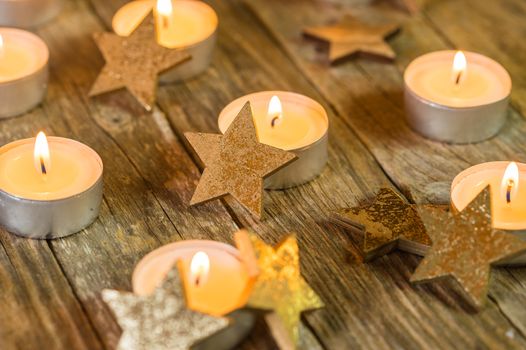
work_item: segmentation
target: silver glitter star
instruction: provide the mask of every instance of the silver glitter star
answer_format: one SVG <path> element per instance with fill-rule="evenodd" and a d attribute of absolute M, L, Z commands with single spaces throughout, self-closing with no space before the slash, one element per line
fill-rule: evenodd
<path fill-rule="evenodd" d="M 139 296 L 129 292 L 122 292 L 114 290 L 103 290 L 102 297 L 112 310 L 116 317 L 119 324 L 123 330 L 117 349 L 136 350 L 182 350 L 190 348 L 193 344 L 210 336 L 228 325 L 228 320 L 224 318 L 218 318 L 203 314 L 187 309 L 182 283 L 177 268 L 174 268 L 168 275 L 162 286 L 158 287 L 153 294 L 146 296 Z"/>

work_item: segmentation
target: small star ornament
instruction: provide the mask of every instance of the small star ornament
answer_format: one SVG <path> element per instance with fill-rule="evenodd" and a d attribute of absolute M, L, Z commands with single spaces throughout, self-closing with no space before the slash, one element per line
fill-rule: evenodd
<path fill-rule="evenodd" d="M 342 22 L 334 25 L 310 27 L 304 29 L 303 31 L 306 36 L 321 40 L 329 43 L 329 61 L 333 63 L 343 58 L 359 53 L 367 54 L 392 60 L 397 56 L 391 48 L 383 39 L 397 32 L 399 28 L 399 24 L 393 24 L 373 25 L 362 22 L 352 17 L 346 16 Z"/>
<path fill-rule="evenodd" d="M 294 235 L 290 235 L 275 247 L 267 245 L 254 234 L 250 235 L 260 273 L 256 280 L 247 304 L 248 308 L 260 309 L 273 312 L 267 318 L 267 322 L 271 321 L 269 325 L 278 343 L 289 345 L 283 347 L 297 347 L 299 340 L 299 331 L 300 317 L 302 312 L 323 307 L 324 305 L 320 298 L 302 277 L 300 272 L 298 243 Z"/>
<path fill-rule="evenodd" d="M 270 146 L 260 143 L 258 140 L 249 102 L 247 102 L 227 130 L 224 135 L 200 133 L 185 133 L 186 138 L 205 165 L 205 169 L 189 205 L 198 204 L 231 195 L 241 204 L 254 215 L 261 219 L 262 211 L 263 179 L 297 159 L 295 154 Z"/>
<path fill-rule="evenodd" d="M 426 231 L 424 224 L 420 218 L 415 205 L 409 204 L 393 190 L 388 188 L 381 188 L 373 202 L 367 205 L 339 210 L 331 215 L 331 221 L 363 236 L 362 252 L 366 261 L 386 254 L 397 249 L 420 255 L 423 255 L 431 244 L 431 240 Z"/>
<path fill-rule="evenodd" d="M 168 49 L 157 44 L 153 16 L 148 16 L 129 37 L 123 37 L 107 32 L 94 34 L 94 39 L 106 62 L 90 91 L 89 95 L 93 96 L 125 88 L 129 91 L 146 110 L 150 111 L 155 103 L 158 74 L 190 59 L 190 55 L 180 50 Z"/>
<path fill-rule="evenodd" d="M 174 268 L 168 275 L 164 283 L 151 295 L 139 296 L 129 292 L 122 292 L 114 290 L 103 290 L 102 295 L 103 299 L 109 306 L 115 315 L 118 323 L 123 331 L 117 349 L 122 350 L 187 350 L 194 344 L 210 336 L 227 327 L 229 321 L 224 318 L 218 318 L 203 314 L 187 309 L 182 283 L 178 269 Z"/>
<path fill-rule="evenodd" d="M 418 210 L 433 240 L 433 244 L 411 278 L 411 282 L 422 283 L 445 278 L 453 278 L 460 286 L 471 304 L 477 308 L 482 307 L 486 301 L 490 274 L 491 266 L 526 252 L 526 242 L 511 234 L 492 228 L 492 217 L 490 195 L 490 188 L 488 185 L 463 211 L 456 213 L 446 213 L 424 206 Z"/>

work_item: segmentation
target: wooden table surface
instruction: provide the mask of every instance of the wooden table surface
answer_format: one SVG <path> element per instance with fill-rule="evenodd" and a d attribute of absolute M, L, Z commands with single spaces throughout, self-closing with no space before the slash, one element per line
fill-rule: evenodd
<path fill-rule="evenodd" d="M 86 94 L 104 62 L 91 37 L 93 32 L 109 29 L 112 15 L 125 0 L 69 0 L 58 18 L 36 30 L 51 48 L 51 74 L 48 95 L 43 105 L 23 116 L 0 121 L 0 144 L 35 135 L 42 128 L 47 134 L 75 138 L 93 147 L 104 160 L 104 199 L 99 218 L 93 225 L 71 237 L 50 241 L 27 240 L 0 230 L 0 349 L 114 349 L 121 331 L 99 294 L 103 288 L 130 290 L 131 271 L 142 256 L 163 244 L 183 239 L 212 239 L 232 243 L 232 232 L 246 226 L 273 244 L 290 231 L 298 234 L 304 276 L 328 306 L 324 309 L 304 315 L 301 331 L 303 349 L 395 348 L 526 348 L 526 268 L 494 268 L 487 307 L 478 314 L 446 283 L 412 287 L 408 280 L 421 258 L 397 251 L 365 265 L 360 262 L 357 239 L 327 221 L 330 211 L 370 200 L 381 186 L 396 188 L 412 203 L 447 203 L 451 179 L 461 170 L 483 161 L 508 160 L 526 161 L 525 149 L 526 63 L 526 2 L 519 0 L 428 0 L 421 13 L 410 17 L 386 1 L 348 0 L 210 0 L 220 19 L 218 43 L 212 65 L 205 74 L 181 84 L 161 86 L 153 113 L 147 114 L 124 92 L 91 99 Z M 217 201 L 191 209 L 187 205 L 200 176 L 200 166 L 182 135 L 187 131 L 217 132 L 216 115 L 230 100 L 251 92 L 278 89 L 296 91 L 320 101 L 328 110 L 331 124 L 329 162 L 321 176 L 310 183 L 287 191 L 266 192 L 264 221 L 257 221 L 233 201 Z M 410 130 L 404 120 L 402 93 L 402 72 L 409 62 L 422 53 L 445 48 L 459 48 L 480 52 L 496 59 L 510 71 L 514 85 L 508 122 L 497 138 L 474 145 L 448 145 L 428 141 Z M 328 68 L 315 44 L 301 37 L 301 27 L 336 21 L 348 12 L 368 21 L 401 20 L 403 30 L 389 41 L 399 57 L 394 63 L 358 58 Z M 264 323 L 260 321 L 241 349 L 276 349 Z"/>

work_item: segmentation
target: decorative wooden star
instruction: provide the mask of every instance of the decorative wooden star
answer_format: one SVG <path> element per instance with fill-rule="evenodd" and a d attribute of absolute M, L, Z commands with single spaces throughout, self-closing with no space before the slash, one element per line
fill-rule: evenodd
<path fill-rule="evenodd" d="M 422 255 L 432 243 L 426 231 L 424 224 L 420 218 L 416 209 L 416 205 L 408 204 L 395 192 L 388 188 L 382 188 L 377 194 L 375 200 L 367 205 L 351 208 L 346 208 L 332 214 L 331 220 L 337 224 L 349 229 L 353 232 L 363 235 L 362 251 L 366 261 L 388 253 L 397 248 L 415 254 Z"/>
<path fill-rule="evenodd" d="M 123 37 L 107 32 L 94 34 L 94 39 L 106 62 L 103 68 L 92 87 L 89 94 L 93 96 L 124 88 L 130 92 L 146 110 L 150 111 L 155 101 L 158 74 L 189 59 L 190 55 L 180 50 L 167 49 L 157 44 L 153 17 L 149 15 L 129 37 Z"/>
<path fill-rule="evenodd" d="M 492 228 L 490 190 L 489 185 L 463 210 L 459 213 L 442 213 L 433 208 L 424 207 L 420 210 L 420 214 L 433 240 L 433 244 L 411 278 L 411 282 L 427 282 L 442 278 L 451 277 L 458 282 L 470 302 L 477 308 L 482 307 L 486 300 L 490 273 L 490 266 L 526 252 L 526 242 L 511 234 Z"/>
<path fill-rule="evenodd" d="M 118 349 L 153 350 L 187 350 L 195 343 L 214 334 L 227 326 L 229 322 L 224 318 L 218 318 L 199 313 L 186 308 L 185 297 L 178 269 L 174 268 L 168 275 L 162 286 L 156 289 L 152 295 L 139 296 L 129 292 L 122 292 L 114 290 L 103 290 L 102 295 L 103 299 L 109 306 L 117 317 L 117 321 L 123 330 L 123 333 L 118 344 Z"/>
<path fill-rule="evenodd" d="M 231 195 L 254 215 L 260 218 L 262 213 L 263 179 L 295 160 L 297 157 L 292 153 L 260 143 L 258 140 L 249 102 L 247 102 L 227 130 L 224 135 L 199 133 L 185 133 L 186 137 L 206 167 L 204 171 L 190 203 L 192 205 Z"/>
<path fill-rule="evenodd" d="M 297 346 L 299 338 L 299 326 L 301 313 L 305 311 L 320 308 L 324 306 L 320 298 L 302 277 L 300 272 L 298 244 L 294 235 L 290 235 L 281 242 L 275 248 L 266 244 L 252 233 L 250 236 L 255 252 L 260 273 L 255 283 L 248 301 L 247 306 L 252 308 L 272 311 L 271 317 L 266 320 L 272 320 L 271 329 L 278 342 L 286 343 Z M 283 340 L 284 336 L 289 339 Z"/>
<path fill-rule="evenodd" d="M 396 55 L 389 45 L 383 39 L 395 33 L 399 28 L 398 24 L 371 25 L 362 22 L 352 17 L 346 16 L 342 22 L 334 25 L 311 27 L 303 29 L 304 34 L 310 37 L 318 39 L 329 43 L 329 59 L 331 63 L 348 56 L 358 53 L 362 53 L 382 57 L 389 59 L 394 59 Z"/>

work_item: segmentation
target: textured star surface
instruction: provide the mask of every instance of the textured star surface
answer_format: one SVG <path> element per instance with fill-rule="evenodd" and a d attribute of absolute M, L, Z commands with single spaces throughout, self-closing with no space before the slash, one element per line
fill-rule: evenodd
<path fill-rule="evenodd" d="M 148 16 L 129 37 L 123 37 L 107 32 L 94 34 L 94 39 L 106 62 L 103 68 L 92 87 L 89 94 L 93 96 L 124 88 L 128 90 L 146 110 L 151 110 L 156 98 L 156 93 L 158 74 L 191 58 L 188 54 L 180 50 L 167 49 L 157 44 L 155 30 L 152 16 Z"/>
<path fill-rule="evenodd" d="M 363 53 L 389 59 L 393 59 L 397 56 L 392 49 L 383 39 L 398 31 L 399 25 L 397 24 L 372 25 L 362 22 L 352 17 L 345 17 L 342 22 L 334 25 L 310 27 L 304 29 L 304 34 L 310 37 L 318 39 L 329 43 L 329 61 L 334 62 L 345 57 L 359 53 Z"/>
<path fill-rule="evenodd" d="M 337 224 L 363 234 L 363 241 L 362 252 L 366 261 L 388 253 L 397 248 L 414 253 L 415 249 L 419 251 L 424 250 L 431 245 L 431 240 L 426 231 L 424 224 L 420 218 L 415 205 L 409 204 L 402 199 L 396 192 L 388 188 L 381 188 L 373 202 L 363 206 L 342 209 L 332 214 L 331 220 Z"/>
<path fill-rule="evenodd" d="M 230 195 L 232 196 L 255 216 L 261 217 L 262 213 L 263 179 L 295 160 L 296 156 L 292 153 L 260 143 L 258 140 L 249 102 L 247 102 L 227 130 L 224 135 L 200 133 L 185 133 L 186 137 L 198 155 L 205 165 L 205 169 L 203 173 L 190 203 L 194 205 Z"/>
<path fill-rule="evenodd" d="M 526 252 L 526 242 L 513 235 L 492 228 L 490 192 L 490 188 L 486 187 L 466 208 L 459 213 L 446 213 L 424 206 L 419 211 L 432 239 L 433 244 L 411 278 L 411 282 L 425 282 L 448 277 L 457 281 L 473 306 L 482 307 L 486 301 L 491 265 Z"/>
<path fill-rule="evenodd" d="M 103 290 L 102 295 L 103 299 L 113 311 L 123 332 L 118 345 L 119 350 L 178 350 L 189 349 L 191 345 L 219 331 L 228 325 L 227 319 L 213 317 L 187 309 L 181 280 L 177 269 L 173 269 L 168 275 L 161 287 L 157 288 L 152 295 L 144 296 L 138 296 L 132 293 L 113 290 Z"/>
<path fill-rule="evenodd" d="M 275 248 L 266 244 L 252 233 L 250 237 L 252 242 L 260 271 L 260 274 L 255 283 L 247 305 L 252 308 L 267 310 L 271 310 L 277 314 L 293 343 L 298 345 L 299 335 L 299 326 L 301 313 L 307 310 L 320 308 L 324 306 L 320 298 L 302 277 L 300 272 L 298 244 L 294 235 L 288 236 L 279 244 Z"/>

